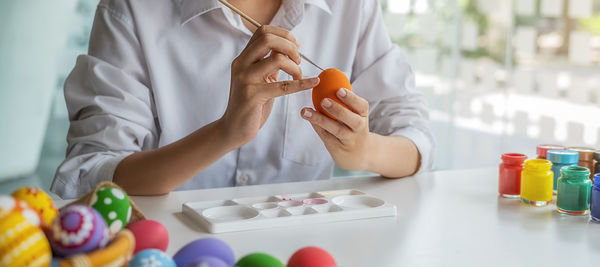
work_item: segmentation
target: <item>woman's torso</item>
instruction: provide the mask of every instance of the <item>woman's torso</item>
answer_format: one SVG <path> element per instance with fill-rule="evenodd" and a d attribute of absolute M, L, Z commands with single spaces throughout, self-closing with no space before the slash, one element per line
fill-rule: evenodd
<path fill-rule="evenodd" d="M 147 67 L 157 123 L 160 130 L 158 147 L 167 145 L 220 118 L 226 109 L 228 101 L 231 62 L 244 48 L 252 33 L 243 25 L 241 18 L 215 1 L 202 1 L 183 0 L 178 4 L 162 0 L 130 1 L 133 21 Z M 322 179 L 330 178 L 333 165 L 331 158 L 310 124 L 300 117 L 301 107 L 312 107 L 311 91 L 276 98 L 270 117 L 255 139 L 238 149 L 227 154 L 179 188 L 188 189 Z M 291 30 L 301 45 L 300 50 L 324 68 L 335 67 L 344 71 L 350 78 L 358 39 L 359 15 L 358 5 L 343 4 L 337 5 L 322 0 L 306 1 L 285 0 L 270 24 Z M 317 76 L 321 71 L 304 61 L 301 66 L 305 77 Z M 291 77 L 282 72 L 279 80 L 286 80 Z"/>

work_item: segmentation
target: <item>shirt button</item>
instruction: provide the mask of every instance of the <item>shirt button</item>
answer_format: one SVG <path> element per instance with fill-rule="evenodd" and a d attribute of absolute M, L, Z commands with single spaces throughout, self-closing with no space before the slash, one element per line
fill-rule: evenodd
<path fill-rule="evenodd" d="M 244 185 L 248 183 L 249 177 L 247 174 L 243 174 L 239 176 L 238 180 L 239 184 Z"/>

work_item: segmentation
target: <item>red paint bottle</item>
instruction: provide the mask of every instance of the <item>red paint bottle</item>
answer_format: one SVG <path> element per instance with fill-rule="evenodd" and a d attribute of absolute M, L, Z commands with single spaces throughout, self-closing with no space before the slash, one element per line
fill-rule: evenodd
<path fill-rule="evenodd" d="M 524 167 L 524 162 L 527 158 L 527 156 L 523 154 L 513 153 L 506 153 L 502 155 L 502 162 L 499 167 L 499 193 L 502 197 L 511 198 L 520 198 L 521 174 Z"/>
<path fill-rule="evenodd" d="M 563 150 L 567 148 L 565 147 L 560 145 L 546 144 L 540 144 L 542 145 L 538 145 L 536 149 L 538 159 L 547 159 L 547 151 L 552 150 Z"/>

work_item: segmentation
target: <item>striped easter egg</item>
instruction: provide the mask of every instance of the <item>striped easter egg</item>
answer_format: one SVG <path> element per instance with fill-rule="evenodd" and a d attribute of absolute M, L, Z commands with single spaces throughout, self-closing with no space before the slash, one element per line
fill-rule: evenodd
<path fill-rule="evenodd" d="M 29 222 L 23 215 L 20 210 L 14 210 L 6 214 L 0 219 L 0 266 L 10 267 L 25 266 L 49 266 L 52 256 L 50 246 L 42 230 Z"/>
<path fill-rule="evenodd" d="M 58 211 L 54 203 L 48 194 L 46 194 L 43 190 L 33 187 L 23 187 L 13 192 L 12 196 L 20 200 L 24 201 L 33 209 L 39 214 L 42 221 L 42 226 L 49 226 L 58 213 Z"/>
<path fill-rule="evenodd" d="M 39 227 L 42 226 L 42 220 L 38 212 L 33 209 L 24 201 L 15 198 L 15 197 L 7 195 L 0 195 L 0 220 L 13 212 L 18 212 L 35 227 Z"/>

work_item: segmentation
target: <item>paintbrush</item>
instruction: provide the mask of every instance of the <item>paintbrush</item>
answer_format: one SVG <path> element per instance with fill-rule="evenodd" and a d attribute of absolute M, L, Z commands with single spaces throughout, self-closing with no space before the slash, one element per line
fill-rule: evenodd
<path fill-rule="evenodd" d="M 229 8 L 234 12 L 238 14 L 243 18 L 253 25 L 257 28 L 260 28 L 262 25 L 258 22 L 247 15 L 237 8 L 231 4 L 226 0 L 219 0 L 220 2 Z M 311 60 L 299 52 L 300 57 L 307 61 L 314 66 L 323 71 L 324 69 L 320 67 L 315 63 Z"/>

